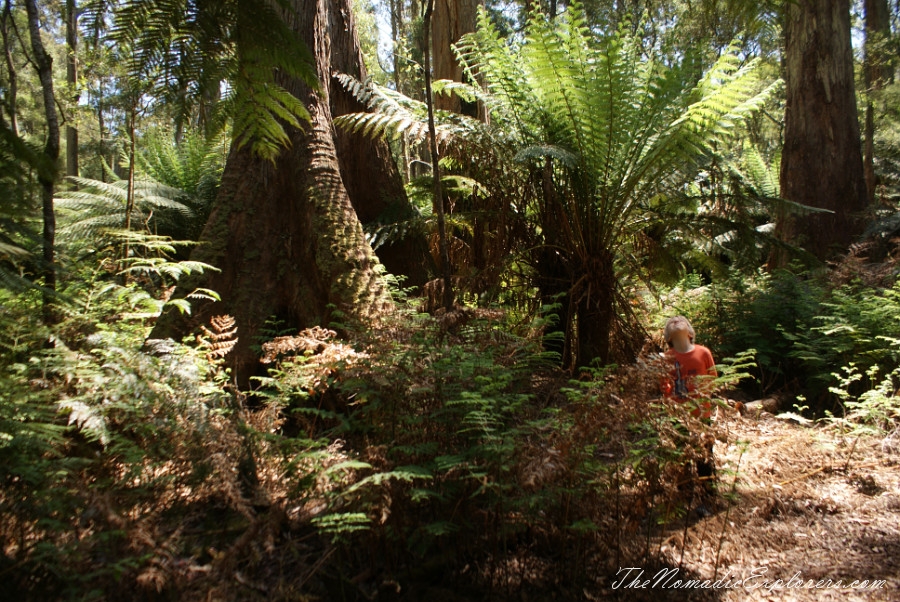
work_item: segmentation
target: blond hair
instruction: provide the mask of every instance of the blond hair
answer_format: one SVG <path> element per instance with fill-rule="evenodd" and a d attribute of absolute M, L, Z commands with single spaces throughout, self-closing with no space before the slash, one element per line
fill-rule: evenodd
<path fill-rule="evenodd" d="M 683 316 L 679 316 L 671 317 L 666 323 L 664 333 L 665 342 L 671 346 L 672 345 L 671 340 L 675 332 L 682 331 L 686 331 L 692 343 L 695 337 L 695 332 L 689 321 Z"/>

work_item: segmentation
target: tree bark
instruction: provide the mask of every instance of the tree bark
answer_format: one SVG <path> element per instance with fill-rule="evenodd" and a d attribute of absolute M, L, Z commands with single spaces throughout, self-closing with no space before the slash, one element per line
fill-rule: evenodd
<path fill-rule="evenodd" d="M 434 4 L 434 0 L 428 0 L 424 16 L 425 53 L 424 51 L 425 90 L 428 115 L 429 148 L 431 156 L 433 187 L 433 206 L 437 219 L 442 283 L 442 306 L 447 313 L 453 309 L 454 299 L 452 284 L 448 241 L 445 220 L 444 203 L 434 116 L 435 105 L 432 90 L 432 76 L 429 46 L 429 39 L 432 29 L 432 19 Z"/>
<path fill-rule="evenodd" d="M 584 282 L 575 286 L 571 293 L 576 299 L 577 339 L 577 359 L 575 368 L 589 366 L 591 362 L 599 361 L 602 366 L 611 362 L 610 340 L 615 316 L 615 276 L 612 252 L 605 251 L 595 253 L 587 259 L 582 270 Z"/>
<path fill-rule="evenodd" d="M 52 73 L 52 58 L 46 52 L 41 38 L 39 13 L 35 0 L 25 0 L 33 58 L 41 85 L 45 116 L 47 124 L 47 140 L 44 147 L 44 153 L 50 164 L 55 166 L 60 150 L 60 134 L 58 117 L 55 102 Z M 54 323 L 57 317 L 53 307 L 56 287 L 55 252 L 55 229 L 56 225 L 53 199 L 55 178 L 42 175 L 38 178 L 42 189 L 42 211 L 43 225 L 42 246 L 43 274 L 45 291 L 43 295 L 43 318 L 46 323 Z"/>
<path fill-rule="evenodd" d="M 444 79 L 460 82 L 464 82 L 464 74 L 452 48 L 463 35 L 475 31 L 477 23 L 477 10 L 482 0 L 435 0 L 433 20 L 433 40 L 431 45 L 433 56 L 433 78 Z M 440 94 L 434 98 L 435 108 L 477 117 L 478 110 L 477 105 L 463 102 L 456 94 Z"/>
<path fill-rule="evenodd" d="M 359 220 L 364 226 L 376 222 L 386 214 L 395 219 L 411 218 L 414 214 L 405 192 L 402 179 L 387 142 L 382 140 L 373 140 L 339 129 L 335 134 L 335 145 L 342 178 L 351 202 Z M 346 73 L 361 81 L 368 77 L 351 12 L 333 9 L 329 14 L 329 27 L 331 32 L 331 74 Z M 378 258 L 390 273 L 407 277 L 406 285 L 423 286 L 428 278 L 428 250 L 424 238 L 410 237 L 382 245 L 376 252 Z M 332 117 L 366 111 L 367 107 L 361 103 L 334 78 L 326 78 Z"/>
<path fill-rule="evenodd" d="M 7 109 L 9 113 L 10 119 L 9 125 L 10 129 L 15 136 L 19 135 L 18 129 L 17 108 L 18 74 L 13 58 L 9 28 L 12 20 L 11 7 L 11 0 L 6 0 L 0 19 L 0 32 L 4 47 L 4 56 L 8 74 L 8 82 L 6 100 Z"/>
<path fill-rule="evenodd" d="M 786 91 L 785 140 L 780 172 L 781 192 L 785 199 L 834 212 L 829 214 L 818 213 L 779 220 L 778 230 L 783 239 L 798 243 L 823 260 L 845 249 L 862 227 L 861 213 L 866 207 L 866 193 L 854 83 L 853 61 L 850 37 L 849 0 L 799 0 L 787 4 L 785 34 L 785 69 Z"/>
<path fill-rule="evenodd" d="M 339 319 L 341 323 L 368 322 L 391 303 L 378 272 L 378 261 L 367 242 L 354 207 L 353 196 L 361 208 L 401 187 L 390 182 L 392 161 L 384 149 L 336 134 L 332 121 L 336 112 L 357 110 L 332 76 L 341 71 L 362 75 L 361 56 L 348 0 L 294 0 L 286 21 L 312 51 L 323 90 L 318 93 L 299 81 L 282 79 L 279 84 L 307 104 L 312 123 L 301 129 L 289 128 L 290 144 L 272 164 L 253 155 L 247 146 L 230 152 L 217 200 L 193 258 L 213 264 L 222 270 L 198 282 L 189 283 L 182 289 L 188 293 L 194 285 L 208 286 L 220 294 L 223 302 L 198 307 L 193 323 L 205 321 L 211 314 L 229 313 L 237 320 L 239 340 L 230 357 L 240 386 L 247 386 L 249 377 L 260 370 L 253 346 L 269 318 L 277 318 L 283 327 L 299 329 Z M 161 318 L 151 337 L 157 338 L 182 334 L 193 325 L 181 323 L 171 312 Z"/>
<path fill-rule="evenodd" d="M 78 65 L 77 54 L 77 24 L 78 20 L 76 4 L 75 0 L 66 0 L 66 13 L 67 79 L 69 101 L 71 102 L 70 115 L 66 128 L 66 175 L 78 177 L 79 173 L 78 131 L 75 122 L 75 118 L 79 97 L 77 86 Z"/>
<path fill-rule="evenodd" d="M 866 88 L 866 99 L 864 164 L 868 203 L 874 202 L 876 191 L 876 176 L 874 166 L 874 95 L 892 80 L 892 69 L 885 46 L 890 37 L 890 16 L 887 0 L 864 0 L 865 20 L 864 76 Z"/>
<path fill-rule="evenodd" d="M 404 0 L 389 0 L 389 4 L 391 31 L 391 38 L 394 44 L 392 51 L 392 78 L 396 92 L 404 93 L 403 80 L 401 76 L 401 65 L 400 44 L 402 37 L 405 33 L 404 22 Z M 400 140 L 402 160 L 402 171 L 405 181 L 411 180 L 411 174 L 409 168 L 410 162 L 409 143 L 404 135 Z"/>
<path fill-rule="evenodd" d="M 125 217 L 123 227 L 127 231 L 132 230 L 132 215 L 134 211 L 135 201 L 136 152 L 136 135 L 137 99 L 136 93 L 130 97 L 130 105 L 126 120 L 126 125 L 128 136 L 128 160 L 127 183 Z M 128 263 L 131 253 L 129 239 L 125 240 L 120 270 L 124 271 L 128 267 Z M 126 285 L 129 281 L 128 272 L 124 272 L 122 280 Z"/>
<path fill-rule="evenodd" d="M 97 96 L 97 109 L 98 131 L 98 154 L 101 159 L 105 159 L 104 153 L 105 151 L 106 131 L 104 115 L 103 89 L 101 84 L 96 92 Z M 100 175 L 101 181 L 106 183 L 106 170 L 102 169 Z"/>

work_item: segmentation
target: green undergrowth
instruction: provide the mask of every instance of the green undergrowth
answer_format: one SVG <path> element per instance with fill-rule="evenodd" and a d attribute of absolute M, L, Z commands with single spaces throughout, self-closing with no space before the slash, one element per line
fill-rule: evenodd
<path fill-rule="evenodd" d="M 657 388 L 665 369 L 659 357 L 647 358 L 631 366 L 582 369 L 575 380 L 559 370 L 557 356 L 544 350 L 542 336 L 549 320 L 541 319 L 514 329 L 499 310 L 462 309 L 436 318 L 405 311 L 389 319 L 377 330 L 356 335 L 353 348 L 324 329 L 313 329 L 263 345 L 274 367 L 257 392 L 286 416 L 280 432 L 339 441 L 353 458 L 328 470 L 332 478 L 348 478 L 347 486 L 332 490 L 327 509 L 312 520 L 340 551 L 333 579 L 341 581 L 366 572 L 399 584 L 430 582 L 470 586 L 483 595 L 505 598 L 526 591 L 573 591 L 595 587 L 621 563 L 654 556 L 649 542 L 667 525 L 686 516 L 700 503 L 693 461 L 709 459 L 706 450 L 716 432 L 691 415 L 692 406 L 662 401 Z M 721 384 L 732 384 L 744 376 L 748 358 L 726 364 Z"/>
<path fill-rule="evenodd" d="M 16 599 L 146 599 L 299 600 L 416 599 L 423 583 L 465 593 L 471 599 L 502 599 L 603 590 L 618 567 L 657 562 L 661 536 L 696 519 L 696 508 L 728 505 L 727 495 L 709 496 L 695 469 L 710 460 L 707 449 L 726 434 L 692 416 L 694 406 L 661 399 L 657 387 L 666 370 L 659 355 L 643 356 L 630 366 L 587 366 L 573 376 L 561 370 L 545 339 L 552 316 L 524 322 L 499 309 L 462 308 L 438 316 L 420 315 L 403 303 L 375 327 L 355 331 L 344 324 L 345 338 L 319 326 L 296 333 L 275 332 L 259 346 L 269 374 L 254 381 L 253 391 L 237 391 L 227 368 L 227 354 L 241 330 L 228 316 L 219 316 L 183 342 L 144 340 L 167 297 L 171 277 L 200 266 L 167 261 L 163 253 L 127 262 L 131 276 L 107 268 L 90 270 L 62 283 L 57 325 L 41 323 L 40 291 L 0 292 L 0 539 L 0 572 Z M 866 289 L 853 284 L 829 287 L 785 272 L 746 283 L 744 290 L 709 287 L 684 297 L 681 306 L 719 358 L 718 390 L 734 386 L 751 374 L 777 379 L 775 355 L 784 357 L 780 370 L 821 374 L 834 365 L 834 381 L 823 381 L 843 406 L 827 418 L 844 431 L 885 433 L 896 426 L 897 338 L 888 324 L 899 306 L 897 286 Z M 728 466 L 719 466 L 720 479 L 734 479 Z M 730 339 L 725 324 L 745 337 Z M 823 365 L 804 358 L 815 350 Z"/>
<path fill-rule="evenodd" d="M 384 318 L 380 326 L 340 340 L 321 327 L 262 344 L 271 371 L 248 393 L 235 390 L 223 359 L 236 334 L 228 317 L 220 317 L 183 343 L 144 340 L 165 297 L 165 287 L 151 279 L 124 281 L 114 273 L 100 272 L 66 289 L 61 322 L 45 327 L 39 320 L 40 294 L 4 295 L 0 317 L 0 511 L 0 571 L 15 599 L 224 599 L 365 599 L 377 595 L 401 597 L 423 582 L 465 587 L 477 598 L 515 597 L 523 591 L 574 591 L 595 587 L 621 563 L 654 556 L 651 540 L 695 505 L 691 459 L 702 458 L 710 429 L 692 417 L 687 407 L 666 406 L 655 393 L 662 368 L 653 360 L 623 368 L 586 369 L 574 380 L 557 369 L 555 356 L 543 350 L 544 319 L 514 327 L 502 311 L 465 309 L 435 318 L 406 310 Z"/>
<path fill-rule="evenodd" d="M 756 397 L 784 391 L 797 397 L 799 404 L 811 414 L 846 429 L 860 428 L 872 433 L 889 434 L 900 426 L 900 406 L 897 395 L 900 379 L 900 283 L 894 265 L 865 265 L 851 257 L 829 272 L 812 273 L 783 270 L 749 277 L 738 276 L 703 287 L 697 278 L 689 278 L 668 298 L 672 307 L 692 320 L 699 340 L 721 355 L 732 355 L 751 348 L 755 349 L 757 364 L 748 391 Z"/>

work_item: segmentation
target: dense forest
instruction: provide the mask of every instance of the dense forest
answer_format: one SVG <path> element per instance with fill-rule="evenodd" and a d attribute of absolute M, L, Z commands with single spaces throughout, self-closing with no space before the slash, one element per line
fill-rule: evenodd
<path fill-rule="evenodd" d="M 7 600 L 628 600 L 897 599 L 900 577 L 900 87 L 900 0 L 0 0 L 0 522 L 0 596 Z M 707 348 L 713 357 L 696 376 L 682 376 L 682 357 Z"/>

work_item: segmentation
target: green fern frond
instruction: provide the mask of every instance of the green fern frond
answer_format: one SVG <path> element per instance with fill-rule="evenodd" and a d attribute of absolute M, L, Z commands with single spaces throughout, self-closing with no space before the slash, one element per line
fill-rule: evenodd
<path fill-rule="evenodd" d="M 170 259 L 176 252 L 178 247 L 193 244 L 187 241 L 173 241 L 169 237 L 124 230 L 110 230 L 105 233 L 119 246 L 128 246 L 132 251 L 132 255 L 122 258 L 123 269 L 119 273 L 131 275 L 149 275 L 157 277 L 165 284 L 173 283 L 188 275 L 210 271 L 220 271 L 216 268 L 203 262 L 186 260 L 176 261 Z M 198 289 L 198 295 L 217 299 L 217 294 L 206 289 Z"/>
<path fill-rule="evenodd" d="M 29 255 L 28 251 L 18 246 L 10 244 L 5 243 L 0 240 L 0 258 L 3 258 L 4 255 L 9 256 L 22 256 Z"/>
<path fill-rule="evenodd" d="M 454 94 L 465 102 L 472 103 L 488 99 L 489 97 L 481 88 L 467 83 L 458 82 L 451 80 L 442 79 L 432 82 L 432 88 L 435 95 L 443 94 L 449 96 Z"/>
<path fill-rule="evenodd" d="M 111 229 L 121 228 L 126 223 L 127 181 L 121 180 L 110 183 L 84 178 L 71 178 L 80 188 L 60 192 L 54 202 L 60 212 L 60 223 L 59 234 L 64 241 L 94 238 L 101 239 Z M 136 227 L 143 224 L 150 225 L 149 219 L 157 223 L 166 220 L 167 216 L 178 215 L 182 219 L 189 219 L 192 215 L 191 208 L 174 199 L 183 195 L 183 191 L 152 181 L 138 181 L 134 185 L 134 208 L 130 222 Z"/>
<path fill-rule="evenodd" d="M 403 136 L 415 141 L 424 141 L 428 135 L 427 110 L 425 103 L 413 100 L 386 88 L 376 85 L 372 81 L 360 82 L 351 76 L 343 74 L 337 80 L 360 101 L 366 103 L 373 112 L 347 114 L 335 118 L 334 122 L 337 127 L 372 138 L 396 138 Z M 443 145 L 465 136 L 470 132 L 481 127 L 480 122 L 464 116 L 438 110 L 437 117 L 440 121 L 436 126 L 436 137 L 439 144 Z"/>
<path fill-rule="evenodd" d="M 301 81 L 315 91 L 319 87 L 311 53 L 287 24 L 281 13 L 289 15 L 293 9 L 288 0 L 223 0 L 219 2 L 197 3 L 184 0 L 127 0 L 117 7 L 113 37 L 127 50 L 125 64 L 132 82 L 152 81 L 155 87 L 152 91 L 169 103 L 178 106 L 182 114 L 198 103 L 218 96 L 221 85 L 228 82 L 230 93 L 216 108 L 227 110 L 234 120 L 233 139 L 240 146 L 249 143 L 254 151 L 271 160 L 289 141 L 281 122 L 295 127 L 310 118 L 305 106 L 276 82 L 276 72 Z"/>
<path fill-rule="evenodd" d="M 418 215 L 409 219 L 382 225 L 371 225 L 366 228 L 366 238 L 374 251 L 386 244 L 391 244 L 405 239 L 408 237 L 424 234 L 429 231 L 431 221 L 429 216 L 422 215 Z"/>
<path fill-rule="evenodd" d="M 515 160 L 519 162 L 526 162 L 533 159 L 542 159 L 547 158 L 554 159 L 566 166 L 572 168 L 576 168 L 579 161 L 579 157 L 564 148 L 554 145 L 535 145 L 522 148 L 515 156 Z"/>

